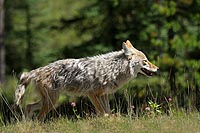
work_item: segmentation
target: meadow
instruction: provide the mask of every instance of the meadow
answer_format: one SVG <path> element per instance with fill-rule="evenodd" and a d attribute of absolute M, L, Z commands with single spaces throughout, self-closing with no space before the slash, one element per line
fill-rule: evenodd
<path fill-rule="evenodd" d="M 137 133 L 146 133 L 144 132 L 153 133 L 157 132 L 162 133 L 196 133 L 200 132 L 200 113 L 198 112 L 189 113 L 181 112 L 176 112 L 175 114 L 167 115 L 158 115 L 154 117 L 148 117 L 144 116 L 138 117 L 134 117 L 118 115 L 115 115 L 107 117 L 90 117 L 83 119 L 74 120 L 70 120 L 66 118 L 60 118 L 48 121 L 43 123 L 36 121 L 21 121 L 14 124 L 9 124 L 5 126 L 0 127 L 0 132 L 4 133 L 8 132 L 31 133 L 38 132 L 36 133 L 45 132 L 64 133 L 62 132 L 71 133 L 79 133 L 81 132 L 86 133 L 90 132 L 111 133 L 126 133 L 130 132 Z"/>
<path fill-rule="evenodd" d="M 116 132 L 125 133 L 129 132 L 138 133 L 150 132 L 154 133 L 156 132 L 163 133 L 161 132 L 178 133 L 196 133 L 200 132 L 200 113 L 195 109 L 190 110 L 191 106 L 189 109 L 181 108 L 182 107 L 177 108 L 174 106 L 175 100 L 170 97 L 161 102 L 152 100 L 149 98 L 146 99 L 146 104 L 144 101 L 142 106 L 138 106 L 132 103 L 133 101 L 137 101 L 133 96 L 128 94 L 130 90 L 126 90 L 130 84 L 134 84 L 132 82 L 124 86 L 125 88 L 118 91 L 118 95 L 122 91 L 126 100 L 120 103 L 112 98 L 110 102 L 116 106 L 111 106 L 112 109 L 115 108 L 112 115 L 108 116 L 96 116 L 93 112 L 88 115 L 83 111 L 86 111 L 86 108 L 79 108 L 87 104 L 81 101 L 76 101 L 76 105 L 73 105 L 71 101 L 66 101 L 66 97 L 62 96 L 61 95 L 60 102 L 68 103 L 68 106 L 64 108 L 57 108 L 58 113 L 65 112 L 55 117 L 50 113 L 49 118 L 44 122 L 40 122 L 36 120 L 32 120 L 28 121 L 22 119 L 18 116 L 14 114 L 10 110 L 12 105 L 15 87 L 17 83 L 16 79 L 14 77 L 12 81 L 11 79 L 5 87 L 6 89 L 1 89 L 1 99 L 0 132 L 4 133 L 9 132 L 29 133 L 42 132 L 52 132 L 61 133 L 65 132 L 69 133 L 90 132 L 96 132 L 109 133 Z M 24 104 L 26 104 L 37 99 L 37 93 L 34 93 L 34 90 L 31 85 L 27 90 L 27 93 L 24 98 Z M 83 116 L 80 114 L 86 114 Z M 8 118 L 7 115 L 11 115 Z"/>

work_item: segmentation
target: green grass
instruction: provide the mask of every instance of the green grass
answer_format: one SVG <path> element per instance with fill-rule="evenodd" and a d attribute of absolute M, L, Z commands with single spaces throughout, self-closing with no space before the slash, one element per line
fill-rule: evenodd
<path fill-rule="evenodd" d="M 163 103 L 162 109 L 157 105 L 161 105 L 161 103 L 151 102 L 151 99 L 144 107 L 148 106 L 152 109 L 150 111 L 144 110 L 136 113 L 142 116 L 138 117 L 130 117 L 129 115 L 123 116 L 118 115 L 114 115 L 107 117 L 88 117 L 85 119 L 71 120 L 62 117 L 58 119 L 54 119 L 50 121 L 43 123 L 36 121 L 22 121 L 15 123 L 14 122 L 8 125 L 4 126 L 3 115 L 5 110 L 0 111 L 0 133 L 8 132 L 9 133 L 13 133 L 17 132 L 22 133 L 37 133 L 41 132 L 62 133 L 66 132 L 69 133 L 80 133 L 78 132 L 85 133 L 114 133 L 118 132 L 119 133 L 156 133 L 154 132 L 161 133 L 200 133 L 200 112 L 187 113 L 183 111 L 177 112 L 173 109 L 173 99 L 171 102 L 167 100 L 163 102 L 167 105 L 165 107 Z M 4 90 L 0 88 L 1 99 L 3 95 L 4 95 L 6 99 L 2 100 L 7 103 L 13 100 L 14 89 L 16 85 L 16 80 L 10 80 Z M 28 98 L 24 98 L 27 103 L 29 103 L 30 95 L 27 95 Z M 31 88 L 26 91 L 29 94 L 33 95 Z M 167 111 L 171 115 L 162 114 Z M 11 104 L 6 104 L 9 108 Z M 162 113 L 158 113 L 159 110 Z M 3 93 L 1 92 L 6 91 Z"/>
<path fill-rule="evenodd" d="M 23 121 L 13 124 L 8 125 L 6 126 L 0 127 L 0 132 L 12 132 L 29 133 L 38 132 L 36 133 L 43 132 L 54 132 L 61 133 L 65 132 L 74 133 L 81 132 L 86 133 L 90 132 L 95 133 L 110 133 L 114 132 L 125 133 L 131 132 L 136 133 L 147 133 L 145 132 L 152 133 L 158 132 L 161 133 L 195 133 L 200 132 L 200 113 L 194 112 L 196 113 L 178 113 L 174 115 L 169 116 L 165 115 L 160 115 L 153 118 L 143 117 L 139 117 L 131 118 L 127 116 L 119 116 L 99 117 L 95 117 L 74 121 L 64 118 L 56 119 L 58 120 L 49 121 L 45 123 L 41 123 L 36 121 Z"/>

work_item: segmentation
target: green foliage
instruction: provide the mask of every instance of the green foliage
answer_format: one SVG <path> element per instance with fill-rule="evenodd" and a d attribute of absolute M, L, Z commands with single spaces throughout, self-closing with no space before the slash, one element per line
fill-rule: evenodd
<path fill-rule="evenodd" d="M 149 107 L 150 105 L 150 110 L 152 110 L 151 113 L 156 114 L 157 113 L 161 114 L 159 113 L 163 113 L 162 112 L 160 108 L 160 105 L 150 100 L 149 102 L 148 100 Z"/>

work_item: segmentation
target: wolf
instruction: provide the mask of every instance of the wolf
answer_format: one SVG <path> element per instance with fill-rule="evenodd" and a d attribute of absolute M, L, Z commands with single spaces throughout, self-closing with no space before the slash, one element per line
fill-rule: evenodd
<path fill-rule="evenodd" d="M 94 106 L 97 114 L 107 114 L 111 113 L 109 102 L 108 95 L 116 92 L 119 88 L 130 80 L 136 78 L 138 73 L 142 74 L 149 77 L 155 74 L 159 68 L 155 65 L 148 61 L 147 57 L 140 51 L 133 47 L 133 46 L 129 40 L 122 43 L 122 49 L 119 51 L 111 52 L 104 54 L 95 56 L 76 59 L 67 59 L 59 60 L 48 65 L 43 67 L 38 68 L 29 72 L 24 72 L 21 76 L 15 92 L 15 100 L 14 102 L 16 106 L 19 106 L 21 102 L 25 92 L 26 88 L 30 82 L 34 83 L 36 89 L 41 97 L 40 101 L 32 104 L 28 104 L 25 109 L 25 117 L 31 118 L 34 111 L 40 109 L 40 111 L 37 116 L 39 120 L 43 120 L 48 112 L 53 109 L 58 99 L 60 92 L 65 91 L 68 95 L 77 96 L 87 96 L 90 100 Z"/>

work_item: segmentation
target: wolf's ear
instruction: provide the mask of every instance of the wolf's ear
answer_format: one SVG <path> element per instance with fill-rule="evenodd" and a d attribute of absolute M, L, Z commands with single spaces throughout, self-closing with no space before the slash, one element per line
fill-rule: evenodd
<path fill-rule="evenodd" d="M 127 42 L 123 42 L 122 47 L 124 51 L 124 53 L 130 61 L 130 58 L 131 60 L 133 53 L 134 55 L 133 51 L 133 47 L 129 40 L 125 41 Z"/>
<path fill-rule="evenodd" d="M 128 39 L 126 42 L 127 47 L 130 48 L 134 48 L 130 41 Z"/>

